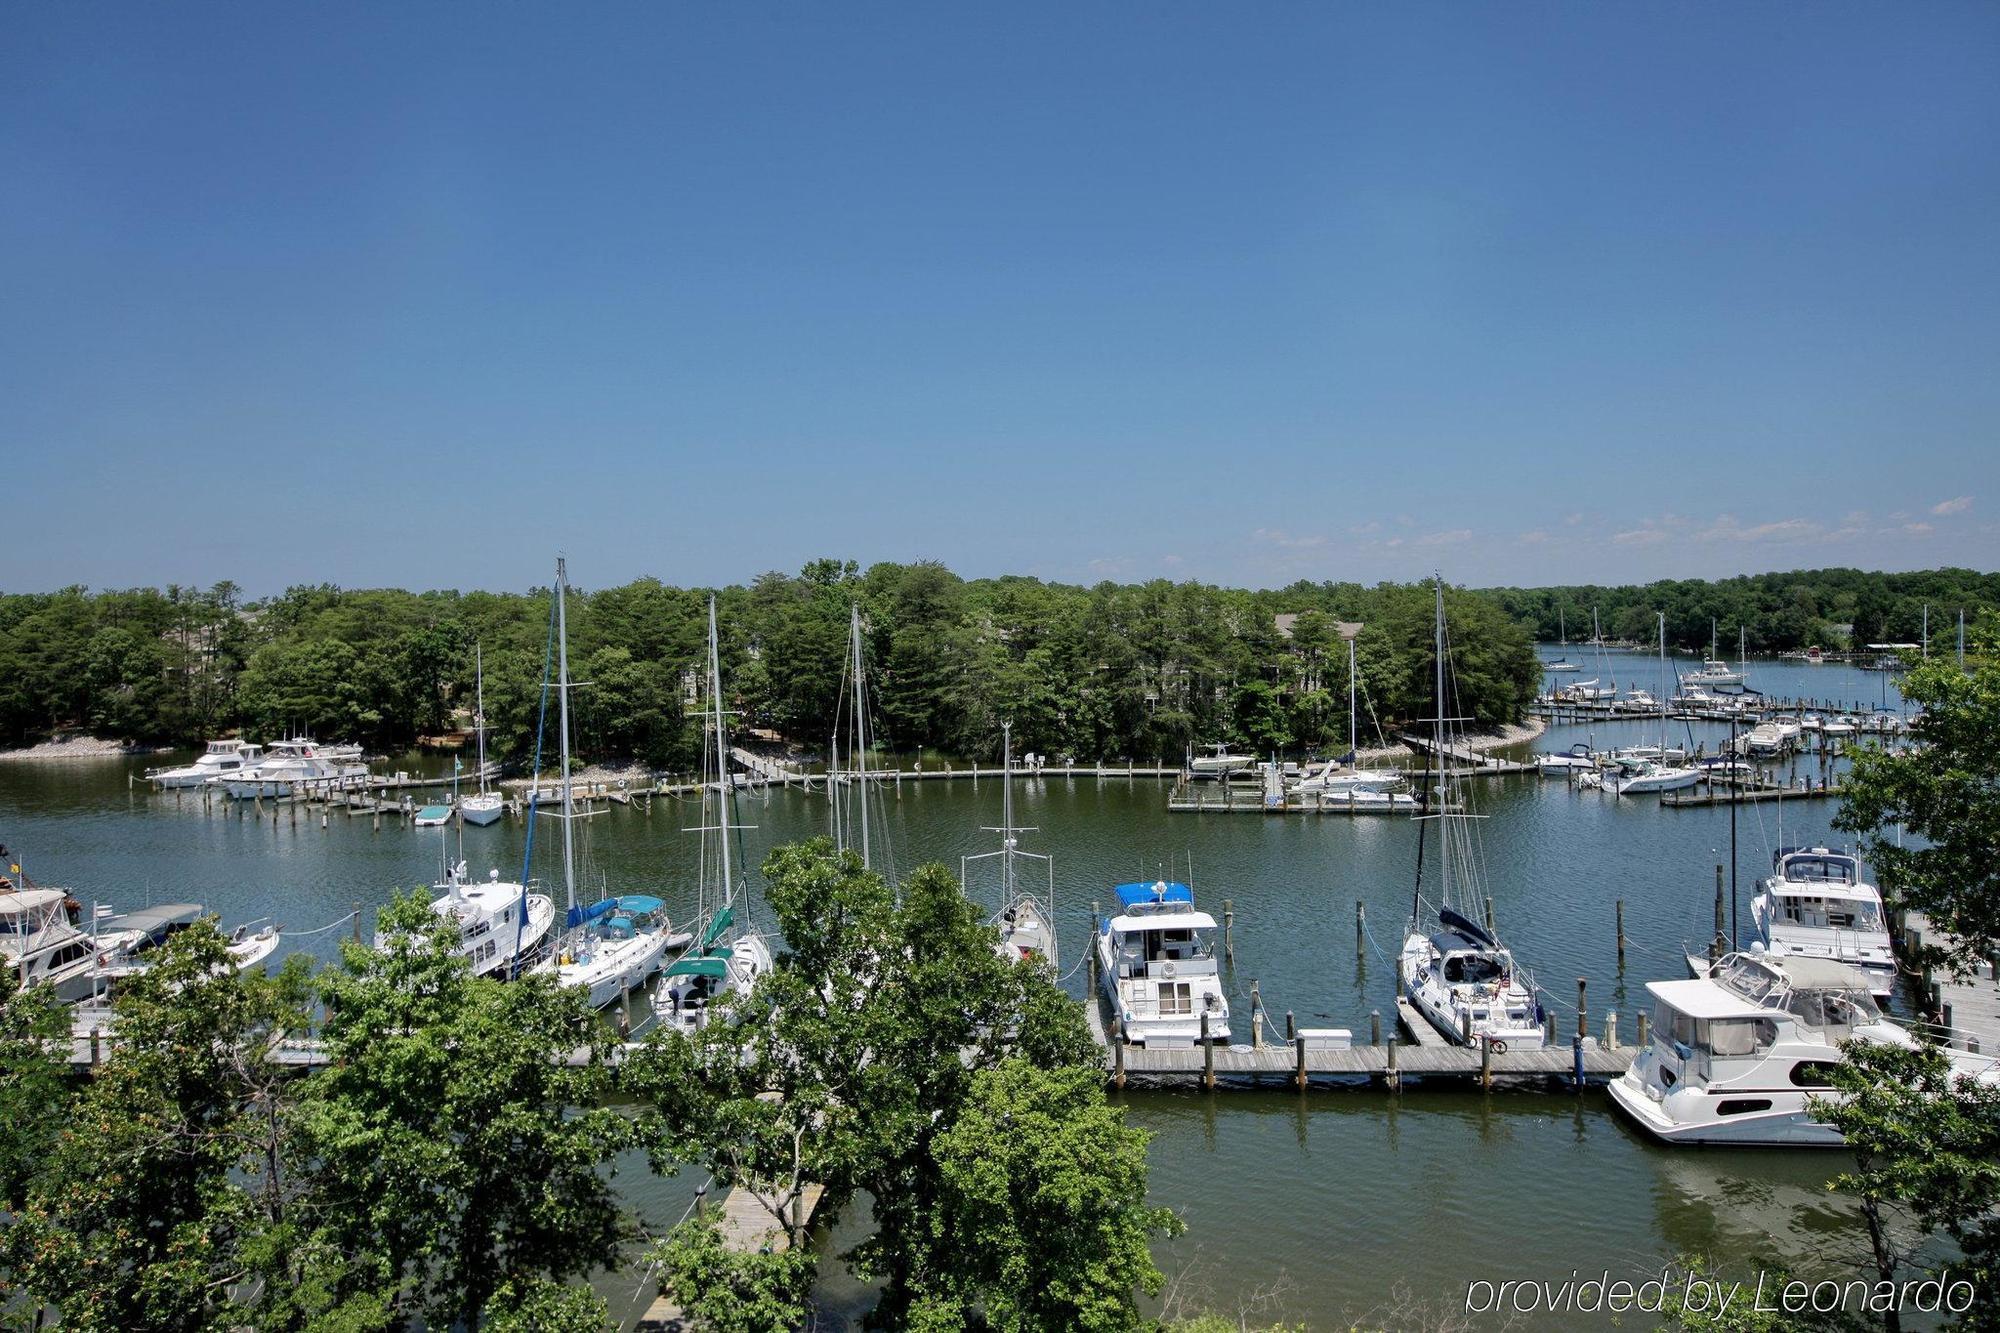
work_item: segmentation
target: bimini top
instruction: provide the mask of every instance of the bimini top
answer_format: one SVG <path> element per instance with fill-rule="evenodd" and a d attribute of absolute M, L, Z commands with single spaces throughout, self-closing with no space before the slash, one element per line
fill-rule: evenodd
<path fill-rule="evenodd" d="M 1194 898 L 1189 885 L 1177 882 L 1155 881 L 1129 883 L 1116 886 L 1115 890 L 1120 906 L 1128 910 L 1162 906 L 1166 904 L 1193 904 Z"/>
<path fill-rule="evenodd" d="M 1700 1020 L 1742 1019 L 1767 1017 L 1771 1013 L 1766 1008 L 1737 994 L 1721 984 L 1705 979 L 1690 979 L 1647 983 L 1646 989 L 1656 998 L 1687 1017 Z"/>

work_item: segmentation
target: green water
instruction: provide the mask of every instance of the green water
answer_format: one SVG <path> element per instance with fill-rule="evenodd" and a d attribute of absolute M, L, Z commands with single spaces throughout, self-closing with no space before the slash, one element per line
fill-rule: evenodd
<path fill-rule="evenodd" d="M 1156 1251 L 1187 1297 L 1227 1313 L 1266 1299 L 1260 1318 L 1305 1320 L 1316 1328 L 1409 1306 L 1440 1313 L 1461 1306 L 1467 1281 L 1597 1274 L 1642 1278 L 1687 1251 L 1845 1275 L 1866 1246 L 1850 1207 L 1823 1189 L 1844 1159 L 1810 1152 L 1670 1151 L 1652 1146 L 1616 1116 L 1604 1094 L 1407 1090 L 1397 1099 L 1376 1091 L 1126 1092 L 1131 1122 L 1152 1132 L 1153 1197 L 1183 1214 L 1189 1233 Z M 1393 1007 L 1393 950 L 1409 911 L 1417 829 L 1405 820 L 1169 814 L 1159 782 L 1049 779 L 1017 783 L 1016 821 L 1036 827 L 1023 846 L 1054 854 L 1064 970 L 1079 994 L 1090 903 L 1117 881 L 1187 870 L 1205 907 L 1233 900 L 1237 1038 L 1248 1040 L 1248 983 L 1254 976 L 1272 1013 L 1366 1033 L 1368 1010 Z M 88 902 L 202 901 L 230 924 L 268 916 L 304 932 L 436 877 L 440 833 L 316 811 L 263 817 L 127 784 L 148 761 L 0 762 L 0 836 L 39 881 L 67 885 Z M 1498 926 L 1572 1024 L 1576 977 L 1588 977 L 1593 1029 L 1615 1008 L 1628 1036 L 1645 981 L 1680 975 L 1679 948 L 1709 934 L 1715 865 L 1728 854 L 1728 809 L 1669 810 L 1525 777 L 1483 781 L 1473 792 Z M 582 825 L 580 873 L 593 886 L 659 893 L 678 917 L 693 909 L 699 806 L 663 800 L 646 812 L 619 807 Z M 902 867 L 990 850 L 1001 797 L 996 782 L 909 782 L 884 789 L 877 859 Z M 753 864 L 771 846 L 825 830 L 825 799 L 782 790 L 739 803 Z M 618 1175 L 627 1199 L 649 1222 L 672 1222 L 691 1199 L 695 1180 L 656 1180 L 634 1158 Z M 519 873 L 523 827 L 514 820 L 462 833 L 472 872 Z M 1773 807 L 1740 808 L 1740 886 L 1745 901 L 1781 835 Z M 1786 806 L 1784 842 L 1830 838 L 1831 802 Z M 1874 699 L 1880 679 L 1844 669 L 1814 668 L 1819 696 Z M 866 1297 L 836 1273 L 825 1291 L 836 1312 L 861 1309 Z M 633 1278 L 607 1275 L 599 1286 L 620 1310 L 637 1299 Z M 1598 743 L 1634 742 L 1658 724 L 1598 728 Z M 1614 902 L 1624 899 L 1628 943 L 1623 969 L 1615 955 Z M 1356 959 L 1354 904 L 1366 904 L 1372 947 Z M 335 955 L 335 931 L 294 942 L 324 959 Z M 1604 1327 L 1605 1319 L 1535 1317 L 1534 1327 Z M 538 829 L 537 875 L 551 877 L 553 839 Z M 1559 749 L 1583 734 L 1563 729 L 1541 743 Z"/>

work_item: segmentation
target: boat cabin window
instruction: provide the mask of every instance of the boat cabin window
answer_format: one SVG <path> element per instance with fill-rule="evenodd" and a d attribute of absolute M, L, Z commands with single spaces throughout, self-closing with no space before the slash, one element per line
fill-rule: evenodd
<path fill-rule="evenodd" d="M 1145 958 L 1149 961 L 1172 961 L 1205 956 L 1206 951 L 1203 943 L 1190 928 L 1145 932 Z"/>
<path fill-rule="evenodd" d="M 1190 984 L 1183 982 L 1159 983 L 1157 1010 L 1162 1015 L 1186 1015 L 1192 1013 L 1192 993 Z"/>
<path fill-rule="evenodd" d="M 1855 863 L 1843 857 L 1807 857 L 1792 857 L 1783 865 L 1783 875 L 1785 879 L 1797 882 L 1818 882 L 1848 884 L 1857 882 Z"/>
<path fill-rule="evenodd" d="M 1776 1024 L 1770 1020 L 1740 1018 L 1697 1022 L 1697 1045 L 1705 1045 L 1711 1054 L 1719 1056 L 1745 1056 L 1771 1045 L 1776 1035 Z"/>
<path fill-rule="evenodd" d="M 1782 922 L 1809 927 L 1878 932 L 1884 929 L 1881 909 L 1877 903 L 1869 900 L 1844 897 L 1823 897 L 1815 895 L 1784 895 L 1779 898 L 1779 917 Z"/>
<path fill-rule="evenodd" d="M 1797 1062 L 1790 1072 L 1790 1081 L 1796 1086 L 1812 1088 L 1821 1088 L 1831 1086 L 1831 1073 L 1835 1066 L 1831 1062 L 1806 1060 Z"/>
<path fill-rule="evenodd" d="M 1817 990 L 1795 991 L 1786 997 L 1785 1008 L 1805 1023 L 1815 1027 L 1849 1027 L 1868 1024 L 1879 1020 L 1880 1012 L 1868 992 L 1859 988 L 1852 990 Z"/>
<path fill-rule="evenodd" d="M 1446 957 L 1444 964 L 1444 979 L 1449 984 L 1481 984 L 1499 980 L 1504 974 L 1505 970 L 1500 960 L 1490 955 L 1480 954 L 1459 954 Z"/>

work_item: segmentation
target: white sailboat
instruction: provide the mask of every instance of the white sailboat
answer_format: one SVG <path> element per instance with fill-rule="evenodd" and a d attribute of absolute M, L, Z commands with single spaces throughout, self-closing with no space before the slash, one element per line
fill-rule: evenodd
<path fill-rule="evenodd" d="M 1656 752 L 1640 753 L 1638 747 L 1622 752 L 1618 759 L 1620 774 L 1607 780 L 1606 785 L 1619 795 L 1652 794 L 1694 787 L 1702 777 L 1700 769 L 1684 765 L 1686 751 L 1668 746 L 1669 713 L 1665 699 L 1673 693 L 1666 687 L 1667 663 L 1664 615 L 1662 611 L 1659 615 L 1659 652 L 1663 686 L 1658 704 L 1661 729 L 1660 747 Z"/>
<path fill-rule="evenodd" d="M 1559 605 L 1559 638 L 1563 653 L 1559 659 L 1543 663 L 1543 670 L 1550 674 L 1575 673 L 1580 670 L 1579 666 L 1567 660 L 1566 622 L 1564 616 L 1563 608 Z"/>
<path fill-rule="evenodd" d="M 1475 818 L 1454 802 L 1448 762 L 1441 763 L 1437 811 L 1417 817 L 1438 824 L 1439 892 L 1433 932 L 1424 921 L 1421 874 L 1406 937 L 1397 965 L 1402 991 L 1419 1014 L 1450 1041 L 1461 1044 L 1491 1042 L 1495 1050 L 1541 1048 L 1544 1043 L 1543 1014 L 1534 982 L 1493 932 L 1479 925 L 1456 907 L 1460 892 L 1471 902 L 1479 896 Z M 1445 704 L 1446 638 L 1441 576 L 1437 582 L 1435 639 L 1436 673 L 1436 753 L 1443 757 L 1448 743 Z"/>
<path fill-rule="evenodd" d="M 606 1007 L 659 971 L 665 949 L 691 938 L 685 933 L 673 939 L 662 901 L 655 896 L 634 894 L 606 897 L 584 908 L 576 904 L 573 821 L 579 817 L 574 805 L 570 758 L 569 679 L 566 637 L 566 560 L 557 558 L 556 606 L 559 673 L 559 751 L 561 767 L 561 811 L 548 814 L 561 820 L 566 908 L 563 932 L 550 956 L 535 964 L 532 971 L 553 974 L 559 985 L 584 987 L 592 1008 Z"/>
<path fill-rule="evenodd" d="M 476 707 L 475 728 L 477 735 L 478 793 L 466 797 L 459 804 L 460 817 L 465 822 L 480 826 L 490 825 L 500 819 L 504 811 L 504 799 L 500 793 L 489 790 L 486 745 L 487 726 L 483 702 L 483 652 L 480 645 L 476 645 Z"/>
<path fill-rule="evenodd" d="M 709 651 L 711 718 L 717 781 L 715 785 L 722 902 L 702 928 L 699 941 L 664 971 L 655 994 L 655 1010 L 663 1022 L 691 1035 L 709 1022 L 716 999 L 747 995 L 774 963 L 769 944 L 759 932 L 744 928 L 737 918 L 731 815 L 733 796 L 724 710 L 722 706 L 715 601 L 711 596 L 709 607 Z"/>
<path fill-rule="evenodd" d="M 971 863 L 999 858 L 1002 874 L 1001 906 L 991 922 L 1000 931 L 996 949 L 1006 960 L 1040 959 L 1053 971 L 1058 960 L 1054 915 L 1053 861 L 1050 855 L 1021 852 L 1018 847 L 1018 834 L 1034 830 L 1014 826 L 1011 757 L 1011 722 L 1003 722 L 1003 824 L 983 831 L 1001 834 L 1002 843 L 997 851 L 961 857 L 961 883 L 969 888 Z M 1047 873 L 1046 901 L 1021 887 L 1014 864 L 1018 858 L 1042 863 Z"/>
<path fill-rule="evenodd" d="M 1700 670 L 1690 673 L 1683 678 L 1686 684 L 1707 687 L 1719 687 L 1742 686 L 1746 680 L 1743 670 L 1732 670 L 1727 662 L 1719 658 L 1716 651 L 1716 627 L 1713 618 L 1711 624 L 1711 648 Z"/>

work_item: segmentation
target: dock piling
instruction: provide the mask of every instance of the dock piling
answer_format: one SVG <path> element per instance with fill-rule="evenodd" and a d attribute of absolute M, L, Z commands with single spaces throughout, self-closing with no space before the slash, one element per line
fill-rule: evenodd
<path fill-rule="evenodd" d="M 1480 1082 L 1483 1090 L 1490 1091 L 1492 1087 L 1492 1071 L 1493 1039 L 1489 1036 L 1482 1036 L 1480 1043 L 1481 1051 Z"/>
<path fill-rule="evenodd" d="M 1233 951 L 1233 900 L 1225 897 L 1224 902 L 1225 958 L 1226 963 L 1232 968 L 1234 964 Z"/>
<path fill-rule="evenodd" d="M 1489 936 L 1495 932 L 1493 905 L 1493 898 L 1489 895 L 1484 898 L 1484 910 L 1485 926 Z"/>
<path fill-rule="evenodd" d="M 1356 954 L 1357 960 L 1365 960 L 1365 938 L 1366 934 L 1365 913 L 1365 903 L 1361 900 L 1356 900 Z"/>
<path fill-rule="evenodd" d="M 1470 1044 L 1472 1040 L 1471 1023 L 1471 1016 L 1470 1009 L 1461 1010 L 1461 1035 L 1465 1044 Z"/>
<path fill-rule="evenodd" d="M 1587 979 L 1580 976 L 1577 980 L 1578 1003 L 1577 1008 L 1577 1038 L 1580 1042 L 1587 1033 L 1587 1014 L 1586 991 Z"/>
<path fill-rule="evenodd" d="M 1295 1068 L 1294 1081 L 1298 1089 L 1302 1092 L 1307 1088 L 1306 1043 L 1304 1035 L 1297 1035 L 1292 1038 L 1295 1054 Z"/>
<path fill-rule="evenodd" d="M 1624 927 L 1624 903 L 1622 897 L 1616 901 L 1616 944 L 1618 961 L 1621 967 L 1625 961 L 1626 947 L 1626 939 Z"/>
<path fill-rule="evenodd" d="M 1380 1009 L 1370 1011 L 1370 1020 L 1371 1045 L 1379 1047 L 1382 1043 L 1382 1025 Z"/>
<path fill-rule="evenodd" d="M 1121 1018 L 1114 1014 L 1112 1020 L 1112 1042 L 1114 1057 L 1114 1086 L 1121 1091 L 1126 1086 L 1125 1036 Z"/>
<path fill-rule="evenodd" d="M 362 905 L 358 900 L 353 903 L 353 938 L 358 945 L 362 939 Z"/>
<path fill-rule="evenodd" d="M 1205 1009 L 1201 1016 L 1200 1030 L 1203 1053 L 1203 1085 L 1205 1090 L 1212 1091 L 1215 1087 L 1214 1064 L 1214 1044 L 1210 1039 L 1210 1015 Z"/>
<path fill-rule="evenodd" d="M 1584 1086 L 1584 1074 L 1583 1035 L 1580 1031 L 1572 1040 L 1573 1078 L 1574 1089 L 1580 1093 Z"/>
<path fill-rule="evenodd" d="M 1386 1048 L 1386 1064 L 1385 1085 L 1391 1091 L 1398 1091 L 1400 1087 L 1400 1079 L 1398 1053 L 1400 1042 L 1392 1038 Z"/>
<path fill-rule="evenodd" d="M 1253 1050 L 1261 1050 L 1264 1045 L 1261 998 L 1257 980 L 1253 978 L 1250 987 L 1252 1039 Z"/>
<path fill-rule="evenodd" d="M 1618 1023 L 1618 1016 L 1616 1010 L 1611 1010 L 1606 1013 L 1605 1024 L 1605 1047 L 1609 1050 L 1617 1050 L 1619 1045 L 1617 1033 Z"/>
<path fill-rule="evenodd" d="M 1296 1035 L 1296 1029 L 1293 1011 L 1287 1011 L 1285 1017 L 1285 1029 L 1287 1042 L 1293 1040 Z"/>
<path fill-rule="evenodd" d="M 1637 1031 L 1636 1037 L 1637 1045 L 1642 1051 L 1649 1045 L 1649 1031 L 1650 1017 L 1642 1007 L 1638 1014 L 1636 1023 Z"/>

